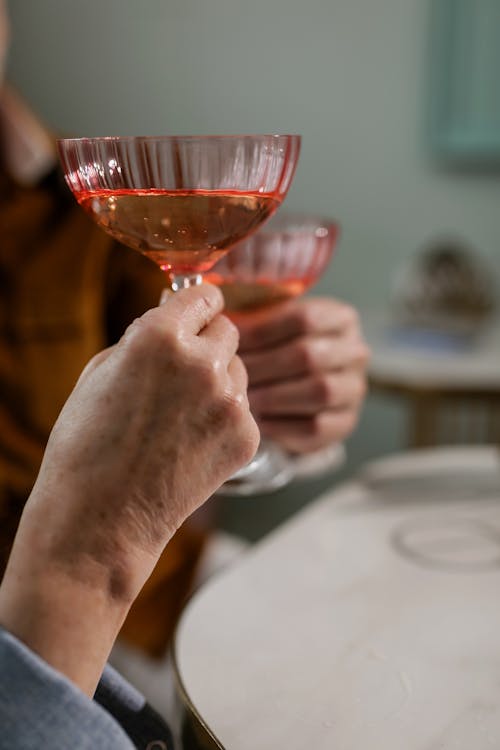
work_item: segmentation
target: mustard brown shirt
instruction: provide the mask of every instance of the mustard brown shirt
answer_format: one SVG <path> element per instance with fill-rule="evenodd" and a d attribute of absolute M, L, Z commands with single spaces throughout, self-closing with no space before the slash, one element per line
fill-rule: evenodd
<path fill-rule="evenodd" d="M 143 256 L 118 244 L 95 225 L 74 200 L 59 174 L 55 171 L 34 187 L 21 187 L 4 175 L 0 175 L 0 576 L 3 570 L 24 504 L 34 483 L 51 428 L 85 364 L 98 351 L 115 342 L 132 320 L 157 303 L 164 284 L 162 272 Z M 204 539 L 201 529 L 188 524 L 172 541 L 124 627 L 123 634 L 128 640 L 154 654 L 162 652 L 170 636 L 175 618 L 187 593 Z"/>

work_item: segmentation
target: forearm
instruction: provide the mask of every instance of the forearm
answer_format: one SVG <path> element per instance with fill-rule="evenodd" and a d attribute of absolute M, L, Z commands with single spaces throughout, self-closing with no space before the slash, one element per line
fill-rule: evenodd
<path fill-rule="evenodd" d="M 237 329 L 220 313 L 224 302 L 220 292 L 214 286 L 204 285 L 180 291 L 133 323 L 120 342 L 88 363 L 52 430 L 35 488 L 26 505 L 0 592 L 0 623 L 89 695 L 93 693 L 111 647 L 129 609 L 176 529 L 233 473 L 254 456 L 260 434 L 248 408 L 246 371 L 237 355 L 238 339 Z"/>
<path fill-rule="evenodd" d="M 0 625 L 17 637 L 51 666 L 67 677 L 89 696 L 93 695 L 112 646 L 131 604 L 129 597 L 113 597 L 106 574 L 97 570 L 94 562 L 84 558 L 74 560 L 74 570 L 78 569 L 78 575 L 63 565 L 39 544 L 31 531 L 21 527 L 0 589 Z"/>

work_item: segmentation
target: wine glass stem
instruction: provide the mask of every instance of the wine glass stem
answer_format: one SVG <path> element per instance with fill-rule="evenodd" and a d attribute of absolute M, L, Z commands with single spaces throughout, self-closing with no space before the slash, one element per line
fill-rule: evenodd
<path fill-rule="evenodd" d="M 187 288 L 198 285 L 202 283 L 203 279 L 201 274 L 175 274 L 171 273 L 170 276 L 170 281 L 171 289 L 175 292 L 179 291 L 180 289 Z"/>

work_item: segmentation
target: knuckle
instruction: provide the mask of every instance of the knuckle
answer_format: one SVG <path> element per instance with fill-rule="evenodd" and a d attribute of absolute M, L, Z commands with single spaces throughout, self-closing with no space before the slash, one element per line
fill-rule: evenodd
<path fill-rule="evenodd" d="M 193 294 L 193 299 L 189 299 L 189 304 L 179 311 L 179 319 L 181 322 L 187 319 L 194 319 L 201 325 L 205 324 L 213 319 L 216 313 L 216 307 L 210 295 L 206 293 L 199 293 L 194 295 Z M 185 292 L 193 292 L 192 287 Z M 178 296 L 183 290 L 176 293 Z"/>
<path fill-rule="evenodd" d="M 224 304 L 224 298 L 222 292 L 218 286 L 205 282 L 201 287 L 203 292 L 202 296 L 204 297 L 206 303 L 210 309 L 218 308 L 222 308 Z"/>
<path fill-rule="evenodd" d="M 296 306 L 293 312 L 293 326 L 299 335 L 307 334 L 315 329 L 315 318 L 314 311 L 306 304 Z"/>
<path fill-rule="evenodd" d="M 309 333 L 313 332 L 317 329 L 318 325 L 317 314 L 316 309 L 314 305 L 304 305 L 302 309 L 302 321 L 304 333 Z"/>
<path fill-rule="evenodd" d="M 221 399 L 221 404 L 220 408 L 228 423 L 237 426 L 245 417 L 245 413 L 247 410 L 242 396 L 225 394 Z"/>
<path fill-rule="evenodd" d="M 307 371 L 314 370 L 316 363 L 316 354 L 312 340 L 304 337 L 297 341 L 296 346 L 296 356 L 298 365 Z"/>
<path fill-rule="evenodd" d="M 238 344 L 240 336 L 239 331 L 236 325 L 225 315 L 220 315 L 223 327 L 222 335 L 227 339 Z"/>
<path fill-rule="evenodd" d="M 216 394 L 219 392 L 224 371 L 222 360 L 215 356 L 212 360 L 206 360 L 201 357 L 197 363 L 198 377 L 200 384 L 204 391 L 211 394 Z"/>
<path fill-rule="evenodd" d="M 188 305 L 197 305 L 199 310 L 214 310 L 221 304 L 223 299 L 221 291 L 217 286 L 207 283 L 202 284 L 189 287 L 181 290 L 176 293 L 176 299 Z"/>
<path fill-rule="evenodd" d="M 243 394 L 235 395 L 226 395 L 219 404 L 218 412 L 221 416 L 225 426 L 230 432 L 230 441 L 231 451 L 236 462 L 242 465 L 250 460 L 256 452 L 260 438 L 259 430 L 255 421 L 250 411 L 247 399 Z"/>
<path fill-rule="evenodd" d="M 194 304 L 196 309 L 199 316 L 203 318 L 210 319 L 213 315 L 217 305 L 217 299 L 215 295 L 217 294 L 218 290 L 214 291 L 214 296 L 206 293 L 201 294 L 195 302 Z"/>
<path fill-rule="evenodd" d="M 345 334 L 348 333 L 352 336 L 354 334 L 359 334 L 361 330 L 361 324 L 359 314 L 355 307 L 345 302 L 340 302 L 335 299 L 335 308 L 332 308 L 332 322 L 334 321 L 334 312 L 337 325 Z"/>
<path fill-rule="evenodd" d="M 122 338 L 125 341 L 135 338 L 137 336 L 142 335 L 142 331 L 147 327 L 149 321 L 148 320 L 147 314 L 143 316 L 135 318 L 127 327 L 124 334 Z"/>
<path fill-rule="evenodd" d="M 133 321 L 126 331 L 123 339 L 128 355 L 132 357 L 143 357 L 156 351 L 162 341 L 161 331 L 152 323 L 150 316 L 146 315 Z"/>
<path fill-rule="evenodd" d="M 179 290 L 174 296 L 176 303 L 174 316 L 181 320 L 187 318 L 196 320 L 200 325 L 205 324 L 212 320 L 218 313 L 222 307 L 222 298 L 220 290 L 215 287 L 207 285 L 203 285 Z"/>
<path fill-rule="evenodd" d="M 243 463 L 248 463 L 254 456 L 258 448 L 260 440 L 260 433 L 256 423 L 252 416 L 248 413 L 248 417 L 245 422 L 244 430 L 241 435 L 240 440 L 240 449 L 241 459 Z"/>
<path fill-rule="evenodd" d="M 314 379 L 313 384 L 313 400 L 321 406 L 333 405 L 335 403 L 337 396 L 337 387 L 331 378 L 325 373 L 317 375 Z"/>
<path fill-rule="evenodd" d="M 322 435 L 324 422 L 321 413 L 317 413 L 310 417 L 306 424 L 306 432 L 308 437 L 317 439 Z"/>
<path fill-rule="evenodd" d="M 222 435 L 226 434 L 229 430 L 233 430 L 234 426 L 238 424 L 239 420 L 239 411 L 235 403 L 229 398 L 223 394 L 217 394 L 210 398 L 205 413 L 205 426 L 208 434 L 213 437 L 217 434 Z"/>

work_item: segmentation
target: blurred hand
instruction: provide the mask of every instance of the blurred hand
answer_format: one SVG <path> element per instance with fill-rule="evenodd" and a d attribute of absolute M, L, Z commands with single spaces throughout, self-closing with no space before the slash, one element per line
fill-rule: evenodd
<path fill-rule="evenodd" d="M 258 429 L 250 413 L 246 392 L 247 374 L 237 355 L 238 333 L 234 325 L 220 313 L 223 307 L 222 295 L 216 287 L 206 285 L 178 292 L 134 322 L 116 346 L 96 356 L 83 372 L 52 432 L 38 478 L 24 512 L 0 592 L 0 622 L 91 695 L 128 608 L 151 572 L 163 548 L 186 517 L 207 499 L 231 474 L 252 458 L 258 443 Z"/>
<path fill-rule="evenodd" d="M 353 430 L 357 422 L 366 391 L 366 368 L 369 357 L 369 351 L 363 339 L 357 313 L 352 307 L 333 299 L 316 297 L 296 299 L 236 321 L 240 331 L 240 355 L 246 366 L 249 379 L 249 398 L 252 411 L 263 435 L 273 439 L 291 452 L 302 453 L 318 450 L 332 443 L 345 439 Z"/>

